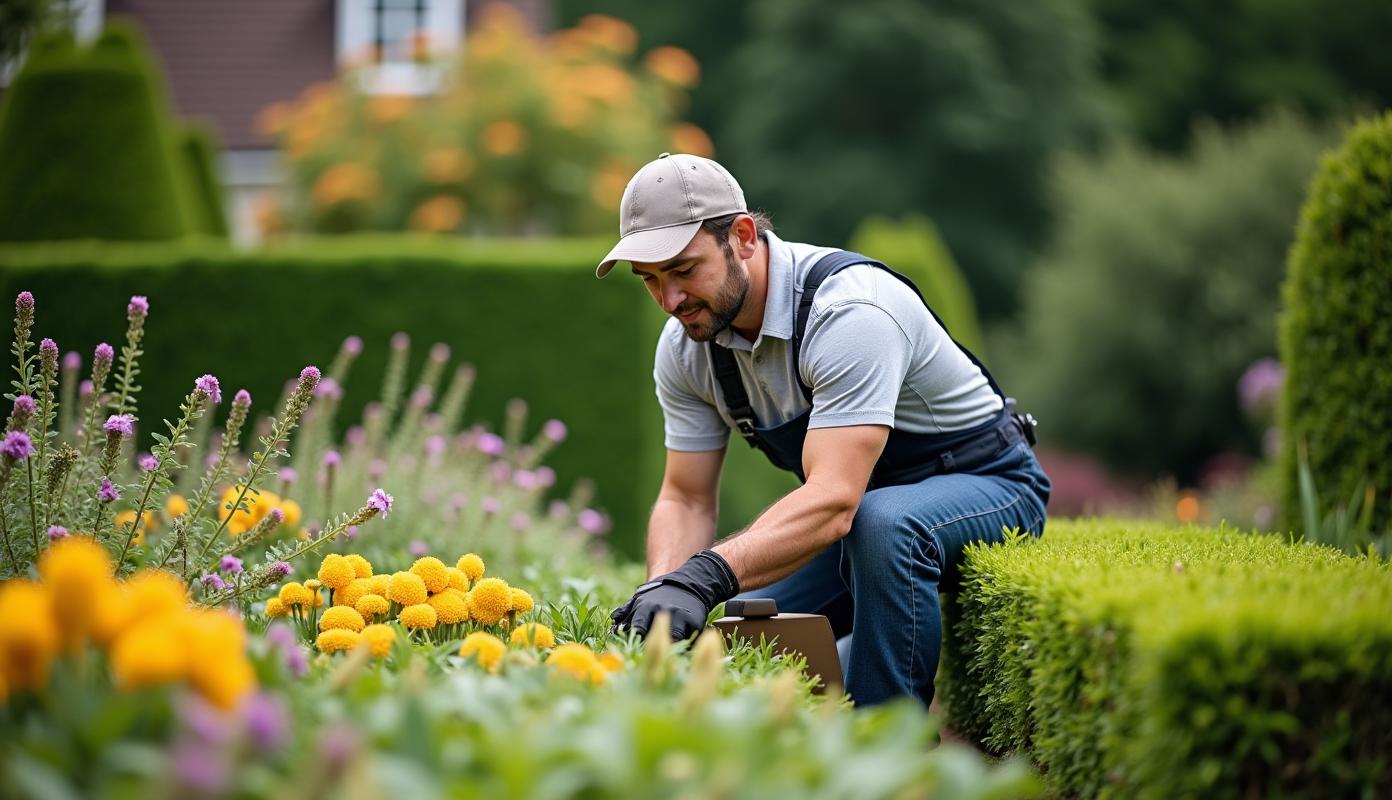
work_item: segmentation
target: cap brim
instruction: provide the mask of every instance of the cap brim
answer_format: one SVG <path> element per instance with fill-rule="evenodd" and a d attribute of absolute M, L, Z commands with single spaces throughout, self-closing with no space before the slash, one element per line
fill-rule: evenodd
<path fill-rule="evenodd" d="M 699 220 L 694 222 L 647 230 L 633 232 L 621 238 L 596 269 L 596 278 L 603 278 L 618 261 L 654 262 L 667 260 L 675 256 L 691 242 L 702 224 Z"/>

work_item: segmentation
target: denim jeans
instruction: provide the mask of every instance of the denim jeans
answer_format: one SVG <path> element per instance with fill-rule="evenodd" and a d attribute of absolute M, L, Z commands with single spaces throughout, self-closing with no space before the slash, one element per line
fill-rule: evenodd
<path fill-rule="evenodd" d="M 1051 484 L 1028 445 L 1018 441 L 972 473 L 957 472 L 933 476 L 916 483 L 874 489 L 865 493 L 848 534 L 791 575 L 764 588 L 743 593 L 738 597 L 774 597 L 780 611 L 828 615 L 837 637 L 853 632 L 845 677 L 846 691 L 858 705 L 872 705 L 905 695 L 918 697 L 926 707 L 932 700 L 942 638 L 939 592 L 953 589 L 960 580 L 959 564 L 964 547 L 971 542 L 1001 542 L 1004 528 L 1015 528 L 1042 536 Z"/>

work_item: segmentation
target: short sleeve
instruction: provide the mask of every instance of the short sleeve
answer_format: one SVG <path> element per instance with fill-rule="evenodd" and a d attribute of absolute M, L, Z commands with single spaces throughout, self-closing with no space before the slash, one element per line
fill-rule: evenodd
<path fill-rule="evenodd" d="M 671 450 L 695 452 L 718 450 L 726 446 L 729 438 L 729 428 L 714 406 L 696 392 L 690 367 L 683 363 L 672 344 L 669 331 L 665 329 L 659 341 L 655 357 L 654 376 L 657 397 L 664 416 L 665 446 Z"/>
<path fill-rule="evenodd" d="M 893 426 L 897 404 L 911 360 L 911 342 L 902 328 L 884 308 L 870 301 L 851 300 L 834 305 L 809 325 L 801 356 L 802 375 L 813 390 L 812 412 L 809 423 L 809 429 L 869 424 Z"/>

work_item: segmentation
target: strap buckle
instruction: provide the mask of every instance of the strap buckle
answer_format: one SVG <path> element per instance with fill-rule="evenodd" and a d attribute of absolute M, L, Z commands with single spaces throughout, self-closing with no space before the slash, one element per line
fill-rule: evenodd
<path fill-rule="evenodd" d="M 752 447 L 757 447 L 757 432 L 754 427 L 751 420 L 742 418 L 735 420 L 736 426 L 739 432 Z"/>

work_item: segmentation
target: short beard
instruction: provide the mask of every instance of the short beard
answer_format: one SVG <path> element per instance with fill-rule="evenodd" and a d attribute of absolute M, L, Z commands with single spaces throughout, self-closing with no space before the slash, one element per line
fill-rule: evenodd
<path fill-rule="evenodd" d="M 721 242 L 727 266 L 727 275 L 717 293 L 713 306 L 706 306 L 711 312 L 712 320 L 706 325 L 683 323 L 686 334 L 692 341 L 705 342 L 714 339 L 718 334 L 727 329 L 738 315 L 746 299 L 750 286 L 748 277 L 736 262 L 734 253 L 728 242 Z M 676 313 L 686 313 L 679 308 Z"/>

